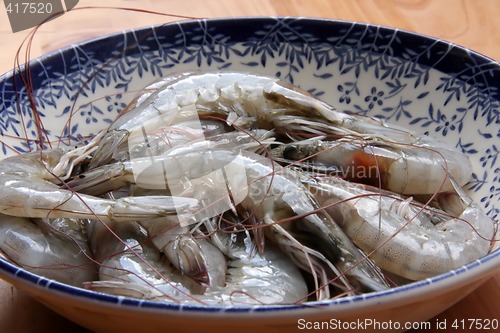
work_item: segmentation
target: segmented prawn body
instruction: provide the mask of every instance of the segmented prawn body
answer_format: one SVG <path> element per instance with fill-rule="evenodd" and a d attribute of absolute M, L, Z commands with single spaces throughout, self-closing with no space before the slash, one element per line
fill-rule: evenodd
<path fill-rule="evenodd" d="M 190 278 L 180 274 L 176 274 L 175 269 L 165 258 L 160 256 L 160 252 L 155 248 L 148 236 L 147 231 L 136 222 L 114 223 L 109 225 L 93 224 L 89 225 L 88 230 L 91 239 L 90 243 L 95 260 L 99 263 L 99 280 L 87 280 L 86 287 L 95 290 L 104 290 L 109 293 L 116 293 L 118 290 L 120 295 L 132 297 L 150 299 L 161 298 L 173 301 L 180 295 L 186 295 L 203 292 L 205 288 Z"/>
<path fill-rule="evenodd" d="M 447 202 L 441 205 L 446 211 L 422 205 L 411 198 L 405 198 L 392 192 L 386 192 L 374 187 L 349 182 L 337 177 L 318 177 L 313 179 L 306 178 L 305 182 L 328 212 L 341 226 L 357 246 L 369 253 L 378 266 L 390 272 L 412 280 L 420 280 L 455 269 L 480 258 L 488 253 L 495 237 L 495 225 L 491 219 L 457 187 L 457 194 L 443 194 L 443 196 L 457 196 L 458 200 L 442 199 Z M 459 212 L 457 217 L 452 211 Z"/>
<path fill-rule="evenodd" d="M 85 282 L 95 278 L 97 270 L 95 263 L 91 260 L 91 256 L 84 230 L 83 222 L 73 219 L 60 218 L 56 219 L 31 219 L 24 217 L 11 216 L 1 214 L 0 219 L 0 251 L 7 259 L 32 272 L 60 282 L 79 287 Z"/>
<path fill-rule="evenodd" d="M 371 140 L 356 138 L 345 138 L 335 141 L 327 141 L 316 138 L 284 144 L 272 150 L 271 154 L 278 160 L 291 164 L 298 165 L 321 172 L 334 173 L 342 178 L 375 186 L 405 195 L 430 194 L 454 190 L 453 181 L 463 186 L 470 180 L 472 172 L 471 164 L 467 156 L 436 141 L 432 146 L 426 138 L 422 137 L 417 144 L 404 144 L 379 140 Z"/>

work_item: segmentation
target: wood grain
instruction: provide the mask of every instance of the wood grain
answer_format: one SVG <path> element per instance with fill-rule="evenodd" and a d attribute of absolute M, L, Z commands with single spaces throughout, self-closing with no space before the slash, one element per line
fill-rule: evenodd
<path fill-rule="evenodd" d="M 500 61 L 500 33 L 500 22 L 495 15 L 500 8 L 500 2 L 484 0 L 352 0 L 235 0 L 171 0 L 167 1 L 107 0 L 104 5 L 112 7 L 138 8 L 160 12 L 164 14 L 172 13 L 194 17 L 216 17 L 239 16 L 270 15 L 307 16 L 359 21 L 394 27 L 437 37 L 465 46 L 492 58 Z M 168 16 L 107 9 L 80 9 L 86 7 L 104 6 L 103 2 L 96 0 L 81 0 L 77 8 L 61 17 L 46 24 L 37 32 L 31 49 L 31 58 L 38 56 L 76 42 L 124 29 L 179 20 Z M 0 72 L 3 73 L 12 68 L 13 60 L 16 51 L 29 31 L 12 34 L 5 11 L 0 10 L 0 41 L 2 41 L 2 51 L 0 55 Z"/>
<path fill-rule="evenodd" d="M 90 0 L 80 0 L 79 5 L 72 11 L 48 23 L 38 31 L 32 44 L 30 58 L 34 58 L 38 56 L 73 43 L 120 30 L 178 20 L 164 15 L 154 15 L 130 11 L 105 9 L 81 9 L 92 6 L 102 6 L 136 8 L 195 17 L 257 16 L 266 15 L 306 16 L 366 22 L 408 30 L 444 39 L 469 48 L 494 59 L 500 60 L 500 21 L 497 16 L 500 11 L 500 1 L 490 0 L 328 0 L 172 0 L 165 1 L 111 0 L 106 1 Z M 40 332 L 48 332 L 54 329 L 77 332 L 85 332 L 85 330 L 75 325 L 22 294 L 5 282 L 0 281 L 0 332 L 27 332 L 35 329 Z M 454 306 L 446 310 L 431 321 L 477 318 L 500 318 L 500 272 L 476 291 Z M 0 12 L 0 74 L 12 68 L 17 48 L 30 31 L 11 33 L 6 13 L 2 8 Z M 449 328 L 446 332 L 456 331 Z"/>

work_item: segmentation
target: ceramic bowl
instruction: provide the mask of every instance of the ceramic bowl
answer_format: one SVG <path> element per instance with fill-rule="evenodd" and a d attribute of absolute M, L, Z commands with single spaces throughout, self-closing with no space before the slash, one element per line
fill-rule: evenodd
<path fill-rule="evenodd" d="M 36 103 L 52 140 L 77 140 L 102 130 L 132 98 L 135 90 L 141 89 L 155 79 L 169 73 L 196 70 L 236 70 L 273 75 L 302 87 L 341 110 L 383 118 L 421 133 L 441 137 L 469 155 L 474 167 L 474 176 L 468 188 L 472 197 L 495 219 L 500 207 L 500 152 L 498 147 L 500 115 L 500 64 L 472 51 L 447 42 L 408 32 L 379 26 L 349 22 L 302 18 L 280 18 L 266 17 L 195 20 L 125 31 L 67 47 L 32 61 L 31 68 Z M 500 251 L 496 251 L 481 259 L 447 273 L 386 291 L 342 298 L 316 304 L 282 306 L 220 307 L 189 306 L 111 296 L 69 286 L 32 274 L 4 260 L 0 260 L 0 276 L 55 311 L 83 326 L 95 331 L 139 332 L 147 330 L 185 332 L 211 331 L 224 332 L 287 332 L 306 329 L 318 323 L 332 329 L 345 322 L 359 324 L 350 328 L 373 331 L 376 323 L 399 332 L 405 329 L 404 323 L 427 320 L 454 304 L 500 270 Z M 0 110 L 1 155 L 12 155 L 11 148 L 22 153 L 36 147 L 35 140 L 18 140 L 18 136 L 33 136 L 35 128 L 30 118 L 30 102 L 18 76 L 8 73 L 0 78 L 1 95 Z M 19 112 L 24 115 L 26 132 L 18 121 Z M 66 116 L 76 110 L 70 124 Z M 20 103 L 16 103 L 14 91 L 18 92 Z"/>

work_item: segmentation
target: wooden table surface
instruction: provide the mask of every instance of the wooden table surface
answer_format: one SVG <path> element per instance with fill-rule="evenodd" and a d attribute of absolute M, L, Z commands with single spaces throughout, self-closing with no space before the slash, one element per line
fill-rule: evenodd
<path fill-rule="evenodd" d="M 497 16 L 500 11 L 500 1 L 494 0 L 317 0 L 170 0 L 160 1 L 114 0 L 108 1 L 80 0 L 76 8 L 91 6 L 108 6 L 138 8 L 195 17 L 218 17 L 256 15 L 276 15 L 321 17 L 372 23 L 399 28 L 437 37 L 470 48 L 494 59 L 500 60 L 500 21 Z M 114 11 L 109 9 L 93 9 L 89 10 L 74 10 L 50 22 L 39 30 L 33 42 L 31 53 L 32 58 L 72 43 L 115 31 L 170 21 L 179 20 L 168 16 L 146 14 L 137 12 Z M 86 332 L 79 327 L 42 306 L 7 283 L 0 280 L 0 332 L 46 332 L 63 329 L 67 331 Z M 493 318 L 500 319 L 500 272 L 476 291 L 454 306 L 440 314 L 436 319 L 452 321 L 456 319 Z M 0 72 L 3 73 L 11 69 L 16 51 L 29 30 L 12 34 L 4 8 L 0 8 Z"/>

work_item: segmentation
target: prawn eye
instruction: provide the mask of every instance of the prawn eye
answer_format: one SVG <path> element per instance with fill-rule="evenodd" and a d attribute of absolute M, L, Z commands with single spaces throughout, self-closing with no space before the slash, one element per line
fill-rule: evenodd
<path fill-rule="evenodd" d="M 298 160 L 302 158 L 301 150 L 295 145 L 287 145 L 283 151 L 283 156 L 285 159 L 294 160 Z"/>

